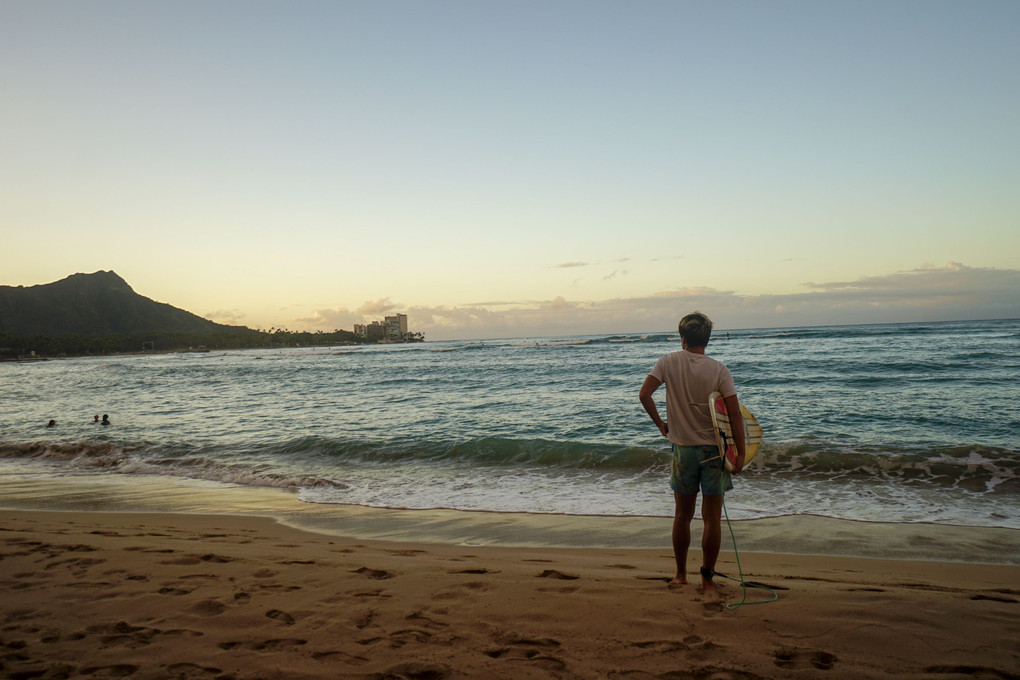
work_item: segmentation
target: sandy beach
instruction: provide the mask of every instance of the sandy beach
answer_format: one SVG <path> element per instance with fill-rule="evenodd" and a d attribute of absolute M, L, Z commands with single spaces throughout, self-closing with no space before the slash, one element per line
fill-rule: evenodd
<path fill-rule="evenodd" d="M 719 594 L 701 594 L 694 585 L 673 591 L 666 587 L 672 555 L 664 548 L 563 548 L 372 540 L 302 530 L 267 517 L 217 514 L 0 510 L 0 675 L 7 678 L 403 678 L 419 680 L 449 678 L 894 678 L 1016 678 L 1020 672 L 1020 568 L 1012 564 L 983 564 L 741 552 L 744 575 L 778 593 L 776 602 L 727 608 L 744 597 L 739 584 L 727 584 Z M 735 574 L 734 554 L 724 551 L 718 570 Z M 746 599 L 760 599 L 764 591 L 750 589 Z"/>

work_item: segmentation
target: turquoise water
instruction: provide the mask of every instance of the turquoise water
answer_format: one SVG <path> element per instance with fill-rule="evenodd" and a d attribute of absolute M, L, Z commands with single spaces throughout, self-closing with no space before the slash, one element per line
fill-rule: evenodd
<path fill-rule="evenodd" d="M 155 474 L 296 489 L 307 502 L 414 508 L 451 508 L 524 512 L 662 516 L 672 514 L 673 500 L 667 484 L 669 449 L 637 402 L 638 387 L 660 354 L 680 349 L 674 335 L 662 334 L 517 339 L 404 345 L 98 357 L 0 364 L 0 472 L 29 465 L 54 476 Z M 731 367 L 742 400 L 758 417 L 766 433 L 762 451 L 726 499 L 730 516 L 747 518 L 793 514 L 816 514 L 851 519 L 1020 527 L 1020 387 L 1020 320 L 978 322 L 719 331 L 708 352 Z M 92 415 L 110 414 L 113 426 L 94 425 Z"/>

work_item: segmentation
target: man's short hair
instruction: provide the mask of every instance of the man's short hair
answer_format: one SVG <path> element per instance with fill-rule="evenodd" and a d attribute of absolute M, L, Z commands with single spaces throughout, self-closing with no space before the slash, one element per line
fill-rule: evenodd
<path fill-rule="evenodd" d="M 712 321 L 705 315 L 699 312 L 695 311 L 683 317 L 680 321 L 678 327 L 678 332 L 688 346 L 697 347 L 705 347 L 709 342 L 713 326 Z"/>

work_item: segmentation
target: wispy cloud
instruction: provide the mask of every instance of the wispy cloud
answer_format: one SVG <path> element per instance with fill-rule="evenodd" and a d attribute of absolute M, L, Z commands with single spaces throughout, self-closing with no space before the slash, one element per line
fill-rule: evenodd
<path fill-rule="evenodd" d="M 208 312 L 204 315 L 205 318 L 222 324 L 237 325 L 242 324 L 246 316 L 245 313 L 237 309 L 221 309 Z"/>
<path fill-rule="evenodd" d="M 567 262 L 559 264 L 553 266 L 553 268 L 571 268 L 586 267 L 591 265 L 586 262 L 575 261 L 577 262 Z"/>

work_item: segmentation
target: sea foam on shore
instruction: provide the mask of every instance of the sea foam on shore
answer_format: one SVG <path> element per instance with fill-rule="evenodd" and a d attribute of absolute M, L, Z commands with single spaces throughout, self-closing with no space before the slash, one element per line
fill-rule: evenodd
<path fill-rule="evenodd" d="M 0 467 L 0 507 L 8 509 L 119 512 L 158 512 L 268 517 L 305 530 L 357 538 L 467 545 L 648 549 L 670 547 L 671 518 L 464 511 L 443 509 L 415 510 L 301 502 L 292 491 L 145 475 L 55 475 L 41 471 L 37 465 L 7 462 Z M 1020 565 L 1020 530 L 991 527 L 950 526 L 926 523 L 865 522 L 806 515 L 732 521 L 733 535 L 724 535 L 723 552 L 732 552 L 735 540 L 738 552 L 753 552 Z M 694 522 L 695 544 L 699 540 L 700 522 Z"/>

